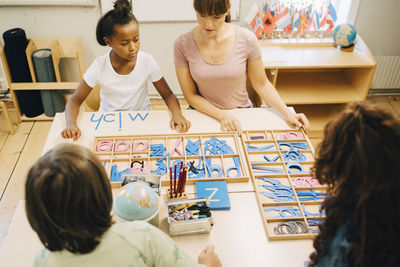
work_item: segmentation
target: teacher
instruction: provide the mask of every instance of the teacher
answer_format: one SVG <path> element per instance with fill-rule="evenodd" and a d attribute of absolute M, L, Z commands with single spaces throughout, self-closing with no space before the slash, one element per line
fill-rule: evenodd
<path fill-rule="evenodd" d="M 261 56 L 261 50 L 257 39 L 254 34 L 247 29 L 230 23 L 230 0 L 194 0 L 194 8 L 196 12 L 198 25 L 189 32 L 182 35 L 174 42 L 174 59 L 177 77 L 185 98 L 191 106 L 197 110 L 215 118 L 221 123 L 222 130 L 229 130 L 241 131 L 241 126 L 238 119 L 227 113 L 223 109 L 244 108 L 252 107 L 246 88 L 246 79 L 249 79 L 253 88 L 265 103 L 277 110 L 291 123 L 308 131 L 309 123 L 305 115 L 301 113 L 294 113 L 288 108 L 266 76 Z"/>

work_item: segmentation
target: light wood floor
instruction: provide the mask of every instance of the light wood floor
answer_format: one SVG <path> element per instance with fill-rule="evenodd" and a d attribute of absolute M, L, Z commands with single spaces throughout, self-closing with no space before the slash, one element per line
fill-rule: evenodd
<path fill-rule="evenodd" d="M 24 183 L 27 172 L 32 164 L 40 157 L 51 125 L 51 121 L 22 122 L 19 126 L 15 127 L 16 133 L 13 135 L 9 135 L 7 125 L 3 115 L 4 114 L 0 114 L 0 250 L 1 250 L 9 225 L 13 217 L 18 201 L 24 198 Z M 311 122 L 312 127 L 309 135 L 315 148 L 322 138 L 321 132 L 324 124 L 329 116 L 329 114 L 322 114 L 316 110 L 311 110 L 307 107 L 296 107 L 296 110 L 300 110 L 306 113 Z M 400 115 L 400 100 L 393 97 L 373 97 L 372 101 L 380 104 L 387 109 L 399 115 Z M 165 105 L 160 101 L 152 101 L 153 109 L 164 109 Z M 183 103 L 183 107 L 187 106 Z"/>

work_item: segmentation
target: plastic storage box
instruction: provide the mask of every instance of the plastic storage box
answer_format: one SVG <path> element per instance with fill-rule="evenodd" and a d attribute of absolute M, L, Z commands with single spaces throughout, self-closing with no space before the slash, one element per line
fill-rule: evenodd
<path fill-rule="evenodd" d="M 167 209 L 167 215 L 170 233 L 171 236 L 183 235 L 198 234 L 211 232 L 210 231 L 214 223 L 215 222 L 210 211 L 209 213 L 209 203 L 208 198 L 195 198 L 193 199 L 189 199 L 173 201 L 166 203 Z M 173 215 L 173 212 L 177 210 L 181 210 L 185 208 L 192 207 L 193 205 L 197 205 L 203 207 L 208 207 L 208 213 L 207 217 L 201 218 L 195 218 L 196 216 L 189 219 L 183 220 L 176 220 Z"/>

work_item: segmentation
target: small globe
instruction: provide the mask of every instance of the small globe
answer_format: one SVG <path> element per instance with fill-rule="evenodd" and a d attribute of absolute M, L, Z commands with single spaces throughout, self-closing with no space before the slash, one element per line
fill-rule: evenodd
<path fill-rule="evenodd" d="M 338 46 L 343 47 L 347 47 L 353 44 L 357 34 L 355 29 L 353 25 L 349 24 L 340 24 L 334 29 L 333 34 L 333 39 Z"/>
<path fill-rule="evenodd" d="M 144 220 L 148 219 L 158 212 L 159 204 L 159 197 L 157 193 L 147 184 L 142 182 L 132 182 L 134 183 L 129 183 L 121 187 L 120 191 L 115 199 L 113 209 L 114 213 L 120 218 L 126 221 Z"/>

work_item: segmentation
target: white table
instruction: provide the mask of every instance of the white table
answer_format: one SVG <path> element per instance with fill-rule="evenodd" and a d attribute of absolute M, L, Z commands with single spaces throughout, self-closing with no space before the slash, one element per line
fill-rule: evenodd
<path fill-rule="evenodd" d="M 268 241 L 264 230 L 253 187 L 250 181 L 246 183 L 236 183 L 228 184 L 228 189 L 230 193 L 231 209 L 226 211 L 212 211 L 215 218 L 215 224 L 209 234 L 174 237 L 175 242 L 196 260 L 200 251 L 208 244 L 213 244 L 224 266 L 232 267 L 239 266 L 263 267 L 268 266 L 301 266 L 313 250 L 311 240 Z M 138 116 L 135 121 L 132 120 L 138 112 L 96 113 L 84 113 L 80 115 L 78 123 L 82 131 L 82 137 L 75 143 L 88 147 L 92 147 L 95 136 L 112 135 L 155 134 L 171 134 L 176 133 L 169 128 L 169 116 L 167 111 L 151 111 L 143 121 Z M 18 206 L 7 237 L 0 255 L 0 266 L 30 266 L 36 253 L 42 246 L 27 222 L 23 206 L 23 200 Z M 239 119 L 244 130 L 286 129 L 291 128 L 282 117 L 273 110 L 262 108 L 255 109 L 239 109 L 227 111 Z M 205 133 L 220 132 L 220 126 L 219 122 L 194 110 L 185 110 L 184 115 L 193 123 L 189 133 Z M 69 142 L 61 138 L 60 133 L 65 126 L 64 114 L 56 114 L 44 148 L 43 153 L 60 143 Z M 168 233 L 168 226 L 166 220 L 166 214 L 165 209 L 160 212 L 160 228 Z M 139 112 L 143 118 L 147 112 Z M 103 118 L 99 123 L 98 118 Z"/>

